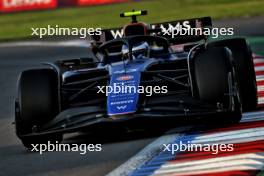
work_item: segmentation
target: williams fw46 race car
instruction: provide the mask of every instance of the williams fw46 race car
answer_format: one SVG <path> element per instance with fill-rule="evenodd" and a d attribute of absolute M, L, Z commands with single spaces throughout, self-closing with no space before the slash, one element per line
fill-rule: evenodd
<path fill-rule="evenodd" d="M 15 117 L 16 133 L 24 145 L 29 148 L 35 143 L 45 143 L 49 141 L 61 141 L 64 133 L 100 129 L 99 131 L 106 133 L 117 127 L 128 127 L 149 126 L 152 122 L 176 124 L 177 120 L 187 118 L 198 118 L 209 117 L 216 123 L 236 123 L 240 121 L 242 112 L 254 110 L 257 105 L 256 79 L 254 70 L 251 49 L 244 38 L 235 38 L 209 42 L 208 37 L 202 34 L 196 35 L 174 36 L 164 35 L 163 30 L 181 24 L 187 24 L 194 28 L 200 28 L 211 27 L 211 18 L 207 17 L 154 24 L 148 24 L 137 22 L 136 16 L 147 14 L 145 10 L 121 13 L 121 17 L 132 17 L 132 22 L 123 28 L 103 30 L 101 36 L 91 36 L 92 43 L 90 48 L 91 58 L 84 58 L 68 60 L 61 60 L 54 63 L 47 63 L 48 67 L 26 70 L 21 73 L 18 82 L 18 96 L 15 103 Z M 119 86 L 118 93 L 112 90 Z M 130 90 L 123 91 L 124 86 Z M 152 92 L 150 96 L 147 86 Z"/>

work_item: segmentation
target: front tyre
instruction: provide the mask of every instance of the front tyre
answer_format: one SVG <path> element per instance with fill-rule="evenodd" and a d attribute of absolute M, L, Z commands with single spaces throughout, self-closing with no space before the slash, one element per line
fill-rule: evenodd
<path fill-rule="evenodd" d="M 242 108 L 244 112 L 251 111 L 255 110 L 257 107 L 257 93 L 256 78 L 253 61 L 252 54 L 250 47 L 247 43 L 245 39 L 241 38 L 236 38 L 234 39 L 230 39 L 218 41 L 210 43 L 209 44 L 209 48 L 210 46 L 215 47 L 215 46 L 222 47 L 228 47 L 232 52 L 233 57 L 236 70 L 236 72 L 238 79 L 238 83 L 239 91 L 241 96 Z"/>
<path fill-rule="evenodd" d="M 62 134 L 54 134 L 42 136 L 24 136 L 34 132 L 40 127 L 52 119 L 57 115 L 59 111 L 58 90 L 58 81 L 56 72 L 54 70 L 47 68 L 42 69 L 35 69 L 23 71 L 20 76 L 18 83 L 18 98 L 16 101 L 15 108 L 16 114 L 15 118 L 16 132 L 18 137 L 19 137 L 26 148 L 30 148 L 31 144 L 44 143 L 48 141 L 55 141 L 62 142 Z"/>
<path fill-rule="evenodd" d="M 237 90 L 236 78 L 234 72 L 232 61 L 232 56 L 230 52 L 231 51 L 224 47 L 213 47 L 206 49 L 199 52 L 194 59 L 194 77 L 198 92 L 198 98 L 203 101 L 212 104 L 223 106 L 224 109 L 229 109 L 232 104 L 234 108 L 221 117 L 218 117 L 218 119 L 213 121 L 214 122 L 216 121 L 220 123 L 236 123 L 240 121 L 242 116 L 241 111 L 241 105 L 239 99 L 239 94 Z M 230 102 L 230 93 L 233 93 L 232 98 L 233 96 L 233 102 Z M 230 91 L 230 85 L 234 90 Z"/>

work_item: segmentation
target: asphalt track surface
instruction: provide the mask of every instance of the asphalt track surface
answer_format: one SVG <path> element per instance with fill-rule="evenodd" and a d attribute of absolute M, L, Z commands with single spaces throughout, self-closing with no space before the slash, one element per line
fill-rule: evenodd
<path fill-rule="evenodd" d="M 19 73 L 26 68 L 38 67 L 41 62 L 54 61 L 60 59 L 69 59 L 89 56 L 89 53 L 85 47 L 67 46 L 8 46 L 0 45 L 0 88 L 1 92 L 0 99 L 0 176 L 29 175 L 76 175 L 74 176 L 83 175 L 96 176 L 105 175 L 126 161 L 141 150 L 148 144 L 163 134 L 163 131 L 158 131 L 155 133 L 150 133 L 145 131 L 126 135 L 116 134 L 111 137 L 107 137 L 98 139 L 92 139 L 91 136 L 74 134 L 66 136 L 64 143 L 102 143 L 102 152 L 90 152 L 82 156 L 77 152 L 49 152 L 42 155 L 35 153 L 25 151 L 19 140 L 15 135 L 12 123 L 14 118 L 14 99 L 16 95 L 16 86 Z M 264 17 L 252 17 L 254 18 L 234 19 L 223 20 L 216 22 L 216 27 L 235 27 L 235 34 L 244 35 L 263 36 L 264 21 Z M 182 128 L 178 129 L 176 128 L 174 133 L 182 133 Z"/>

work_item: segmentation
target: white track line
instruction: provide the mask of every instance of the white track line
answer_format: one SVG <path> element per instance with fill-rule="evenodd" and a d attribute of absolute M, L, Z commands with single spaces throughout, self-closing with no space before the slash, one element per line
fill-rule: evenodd
<path fill-rule="evenodd" d="M 263 63 L 264 62 L 264 58 L 257 58 L 253 60 L 254 64 L 261 63 Z"/>
<path fill-rule="evenodd" d="M 255 71 L 264 71 L 264 66 L 255 66 Z"/>
<path fill-rule="evenodd" d="M 264 86 L 257 86 L 258 93 L 259 91 L 263 91 L 264 90 Z"/>
<path fill-rule="evenodd" d="M 262 98 L 258 98 L 258 102 L 261 104 L 263 104 L 264 102 L 264 97 L 260 97 Z"/>
<path fill-rule="evenodd" d="M 264 75 L 256 75 L 256 80 L 259 81 L 263 81 L 264 79 Z"/>

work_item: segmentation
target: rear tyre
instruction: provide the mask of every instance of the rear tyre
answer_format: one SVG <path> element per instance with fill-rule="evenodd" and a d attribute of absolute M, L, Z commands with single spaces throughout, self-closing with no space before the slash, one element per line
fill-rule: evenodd
<path fill-rule="evenodd" d="M 208 49 L 203 51 L 199 52 L 194 59 L 194 73 L 195 81 L 197 85 L 198 93 L 198 97 L 203 101 L 213 104 L 217 104 L 218 102 L 225 106 L 229 105 L 229 96 L 227 95 L 229 92 L 229 81 L 230 73 L 232 77 L 233 87 L 236 87 L 234 74 L 233 72 L 233 68 L 231 60 L 232 60 L 230 51 L 226 48 L 222 47 L 212 47 Z M 228 113 L 222 117 L 220 117 L 218 121 L 222 123 L 230 123 L 239 122 L 242 116 L 241 113 L 241 105 L 239 100 L 239 96 L 236 89 L 235 91 L 236 93 L 234 96 L 235 101 L 234 102 L 234 107 L 233 111 Z"/>
<path fill-rule="evenodd" d="M 19 137 L 26 148 L 31 148 L 31 144 L 44 143 L 48 141 L 55 141 L 61 142 L 62 138 L 62 134 L 39 136 L 30 136 L 26 137 L 22 135 L 29 134 L 33 132 L 43 125 L 47 122 L 54 118 L 59 112 L 58 93 L 58 83 L 57 76 L 56 72 L 51 69 L 46 68 L 42 69 L 35 69 L 23 71 L 20 76 L 18 83 L 18 98 L 15 105 L 16 113 L 15 121 L 16 127 L 16 132 Z"/>
<path fill-rule="evenodd" d="M 238 79 L 238 85 L 241 98 L 242 106 L 243 111 L 252 111 L 256 109 L 257 107 L 257 93 L 256 78 L 251 50 L 245 39 L 239 38 L 237 39 L 231 39 L 214 42 L 210 43 L 209 46 L 216 46 L 227 47 L 232 51 L 232 55 L 233 55 L 236 72 Z"/>

